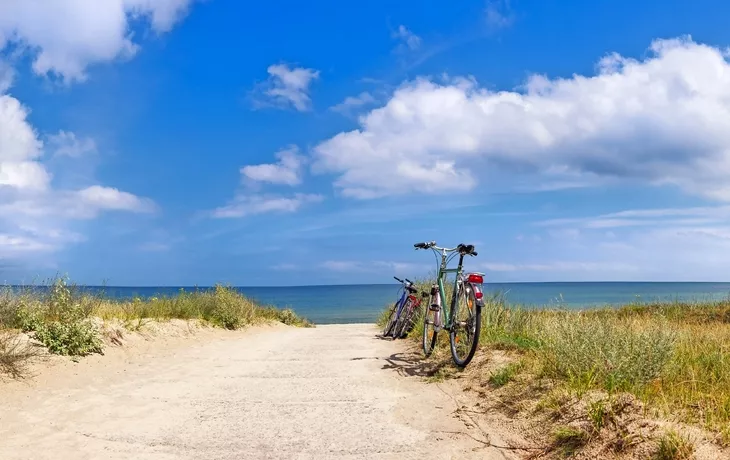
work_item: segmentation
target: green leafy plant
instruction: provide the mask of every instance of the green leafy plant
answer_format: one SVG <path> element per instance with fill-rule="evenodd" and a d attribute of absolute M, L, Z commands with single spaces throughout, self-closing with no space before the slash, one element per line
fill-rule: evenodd
<path fill-rule="evenodd" d="M 89 318 L 90 311 L 73 296 L 64 279 L 60 279 L 52 286 L 46 303 L 24 306 L 18 310 L 18 322 L 23 331 L 32 333 L 33 337 L 43 343 L 50 352 L 61 355 L 80 356 L 103 352 L 103 344 L 100 338 L 98 330 Z"/>

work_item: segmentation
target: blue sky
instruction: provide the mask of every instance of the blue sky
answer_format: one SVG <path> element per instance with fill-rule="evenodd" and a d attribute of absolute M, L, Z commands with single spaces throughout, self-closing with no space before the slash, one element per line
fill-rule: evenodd
<path fill-rule="evenodd" d="M 62 273 L 83 284 L 142 285 L 276 285 L 389 282 L 392 276 L 420 276 L 434 269 L 431 255 L 411 248 L 416 241 L 435 240 L 444 245 L 475 243 L 481 255 L 468 263 L 495 281 L 671 280 L 728 282 L 730 270 L 730 54 L 729 5 L 720 1 L 605 2 L 514 0 L 443 2 L 432 1 L 310 2 L 238 2 L 230 0 L 133 0 L 32 2 L 9 0 L 0 4 L 0 274 L 5 282 L 29 282 Z"/>

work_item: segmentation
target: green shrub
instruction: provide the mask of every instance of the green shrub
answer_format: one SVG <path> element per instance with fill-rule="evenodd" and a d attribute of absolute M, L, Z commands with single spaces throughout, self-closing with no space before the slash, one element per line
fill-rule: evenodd
<path fill-rule="evenodd" d="M 251 310 L 247 309 L 243 298 L 231 289 L 218 285 L 215 289 L 214 294 L 215 302 L 208 314 L 208 320 L 221 327 L 228 329 L 237 329 L 243 325 L 250 323 Z"/>
<path fill-rule="evenodd" d="M 52 287 L 45 303 L 24 305 L 18 310 L 18 324 L 23 331 L 33 333 L 33 337 L 43 343 L 50 352 L 61 355 L 80 356 L 102 352 L 103 346 L 97 329 L 89 318 L 90 311 L 74 297 L 63 279 L 59 279 Z"/>

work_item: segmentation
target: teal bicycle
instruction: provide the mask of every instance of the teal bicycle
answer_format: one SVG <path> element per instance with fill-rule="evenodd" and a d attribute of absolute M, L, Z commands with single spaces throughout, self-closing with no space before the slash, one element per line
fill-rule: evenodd
<path fill-rule="evenodd" d="M 436 242 L 414 244 L 416 249 L 432 249 L 439 262 L 437 279 L 430 292 L 430 298 L 424 317 L 423 340 L 423 350 L 427 357 L 431 354 L 436 344 L 438 333 L 442 330 L 448 331 L 452 358 L 456 365 L 463 368 L 472 360 L 478 346 L 481 324 L 481 311 L 484 305 L 482 288 L 483 280 L 483 273 L 463 273 L 463 261 L 465 256 L 478 256 L 473 245 L 460 244 L 455 248 L 444 248 L 436 246 Z M 443 308 L 443 299 L 446 299 L 445 280 L 449 273 L 455 274 L 455 280 L 451 292 L 451 299 L 447 308 Z M 449 262 L 458 256 L 458 268 L 448 269 Z"/>

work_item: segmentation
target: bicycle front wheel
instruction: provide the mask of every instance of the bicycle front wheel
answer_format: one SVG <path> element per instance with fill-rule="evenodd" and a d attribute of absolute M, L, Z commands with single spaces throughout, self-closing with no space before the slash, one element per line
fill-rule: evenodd
<path fill-rule="evenodd" d="M 472 360 L 478 346 L 481 324 L 481 309 L 477 304 L 473 290 L 467 285 L 462 285 L 458 293 L 458 297 L 452 313 L 453 316 L 450 333 L 450 341 L 452 357 L 456 365 L 460 367 L 465 367 Z"/>
<path fill-rule="evenodd" d="M 431 309 L 433 300 L 432 296 L 425 308 L 423 330 L 423 342 L 422 342 L 424 354 L 428 357 L 433 351 L 436 344 L 438 328 L 439 324 L 438 323 L 440 318 L 439 311 L 435 311 Z"/>

